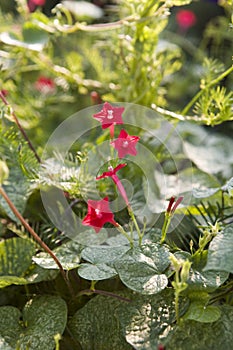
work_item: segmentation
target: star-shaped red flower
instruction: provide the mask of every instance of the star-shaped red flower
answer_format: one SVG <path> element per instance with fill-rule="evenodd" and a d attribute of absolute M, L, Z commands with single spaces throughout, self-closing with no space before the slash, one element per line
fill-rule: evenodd
<path fill-rule="evenodd" d="M 97 180 L 108 177 L 114 177 L 115 174 L 116 176 L 116 172 L 119 171 L 119 170 L 127 165 L 126 163 L 121 163 L 123 164 L 119 164 L 117 167 L 113 168 L 111 167 L 107 168 L 110 170 L 106 172 L 105 172 L 101 175 L 95 178 L 97 179 Z"/>
<path fill-rule="evenodd" d="M 122 129 L 117 139 L 111 142 L 111 144 L 118 152 L 118 157 L 121 158 L 128 154 L 135 156 L 137 153 L 136 147 L 136 143 L 139 141 L 140 137 L 136 136 L 131 136 L 123 129 Z"/>
<path fill-rule="evenodd" d="M 98 233 L 105 223 L 108 222 L 112 223 L 114 226 L 118 226 L 117 222 L 114 220 L 114 216 L 110 209 L 109 204 L 108 197 L 105 197 L 105 198 L 99 201 L 92 200 L 88 200 L 88 212 L 84 219 L 83 218 L 82 224 L 87 226 L 91 226 L 95 229 L 96 233 Z"/>
<path fill-rule="evenodd" d="M 124 111 L 124 107 L 114 107 L 110 104 L 107 102 L 105 102 L 103 107 L 101 111 L 98 113 L 93 115 L 93 118 L 97 119 L 98 121 L 102 123 L 102 129 L 105 129 L 111 126 L 111 125 L 122 124 L 123 124 L 122 115 Z"/>

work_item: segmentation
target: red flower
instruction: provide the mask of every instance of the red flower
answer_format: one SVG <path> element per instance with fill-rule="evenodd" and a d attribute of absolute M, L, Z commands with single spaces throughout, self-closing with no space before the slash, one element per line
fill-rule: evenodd
<path fill-rule="evenodd" d="M 175 211 L 179 205 L 182 201 L 184 197 L 182 196 L 178 197 L 177 201 L 176 199 L 173 195 L 170 200 L 166 211 L 167 215 L 173 215 Z"/>
<path fill-rule="evenodd" d="M 108 197 L 105 197 L 105 198 L 99 201 L 92 200 L 88 200 L 88 212 L 84 219 L 83 218 L 82 224 L 87 226 L 91 226 L 95 229 L 96 233 L 98 233 L 105 223 L 108 222 L 112 223 L 114 226 L 118 226 L 118 223 L 114 220 L 114 216 L 110 209 L 108 199 Z"/>
<path fill-rule="evenodd" d="M 46 1 L 47 0 L 28 0 L 28 7 L 30 12 L 36 11 L 35 10 L 37 6 L 41 6 L 45 5 Z"/>
<path fill-rule="evenodd" d="M 180 28 L 184 29 L 185 30 L 195 25 L 197 21 L 197 19 L 195 13 L 189 10 L 179 10 L 176 15 L 176 20 Z"/>
<path fill-rule="evenodd" d="M 114 107 L 110 104 L 107 102 L 105 102 L 103 107 L 101 111 L 98 113 L 93 115 L 93 118 L 97 119 L 98 121 L 102 123 L 102 129 L 105 129 L 111 126 L 111 125 L 122 124 L 123 124 L 122 115 L 122 114 L 124 111 L 124 107 Z"/>
<path fill-rule="evenodd" d="M 129 201 L 125 190 L 123 185 L 122 184 L 120 180 L 116 174 L 116 172 L 120 170 L 122 168 L 126 166 L 127 164 L 123 163 L 125 164 L 119 164 L 116 168 L 112 168 L 111 165 L 108 169 L 110 170 L 108 172 L 104 172 L 101 176 L 96 177 L 97 180 L 108 177 L 111 177 L 115 184 L 116 184 L 119 191 L 121 195 L 125 201 L 127 206 L 129 206 Z"/>
<path fill-rule="evenodd" d="M 119 172 L 119 170 L 127 165 L 126 163 L 122 163 L 124 164 L 119 164 L 117 167 L 113 168 L 111 166 L 108 168 L 109 170 L 108 172 L 104 172 L 101 176 L 96 177 L 97 180 L 108 177 L 112 177 L 117 174 L 116 173 L 118 170 Z"/>
<path fill-rule="evenodd" d="M 8 90 L 3 89 L 1 90 L 0 91 L 0 92 L 5 98 L 8 94 Z"/>
<path fill-rule="evenodd" d="M 136 147 L 136 143 L 139 141 L 140 137 L 136 136 L 131 136 L 123 129 L 122 129 L 117 139 L 111 142 L 111 144 L 118 152 L 118 157 L 121 158 L 128 154 L 135 156 L 137 153 Z"/>
<path fill-rule="evenodd" d="M 38 78 L 38 79 L 35 83 L 35 89 L 42 93 L 46 95 L 46 94 L 50 94 L 55 92 L 55 84 L 53 80 L 49 78 L 42 76 Z"/>

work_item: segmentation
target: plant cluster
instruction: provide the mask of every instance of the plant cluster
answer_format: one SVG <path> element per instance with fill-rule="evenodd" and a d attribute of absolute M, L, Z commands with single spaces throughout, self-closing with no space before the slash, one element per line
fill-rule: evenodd
<path fill-rule="evenodd" d="M 0 35 L 0 256 L 0 349 L 10 350 L 123 349 L 167 349 L 231 349 L 233 338 L 232 328 L 233 314 L 233 217 L 232 138 L 232 74 L 231 55 L 223 46 L 233 47 L 230 25 L 232 1 L 222 1 L 221 5 L 226 14 L 207 23 L 201 42 L 194 36 L 188 36 L 200 20 L 190 6 L 190 0 L 123 0 L 111 7 L 101 8 L 89 3 L 83 9 L 80 2 L 65 1 L 55 7 L 49 17 L 39 10 L 47 2 L 42 0 L 17 0 L 17 28 L 9 29 L 16 19 L 8 13 Z M 217 22 L 219 31 L 214 30 Z"/>

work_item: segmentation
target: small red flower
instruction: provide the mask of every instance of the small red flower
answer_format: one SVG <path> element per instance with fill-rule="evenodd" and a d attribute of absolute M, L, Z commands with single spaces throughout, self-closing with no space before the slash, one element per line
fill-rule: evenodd
<path fill-rule="evenodd" d="M 123 129 L 122 129 L 117 139 L 111 142 L 111 144 L 118 152 L 118 157 L 121 158 L 128 154 L 135 156 L 137 153 L 136 147 L 136 143 L 139 141 L 140 137 L 136 136 L 131 136 Z"/>
<path fill-rule="evenodd" d="M 46 2 L 46 0 L 28 0 L 28 7 L 30 12 L 33 12 L 36 8 L 38 6 L 44 6 Z"/>
<path fill-rule="evenodd" d="M 197 19 L 195 13 L 189 10 L 179 10 L 176 15 L 176 20 L 180 28 L 186 30 L 191 27 L 195 25 L 197 21 Z"/>
<path fill-rule="evenodd" d="M 38 78 L 38 79 L 35 83 L 35 89 L 42 93 L 46 95 L 46 94 L 50 94 L 55 92 L 55 84 L 53 80 L 49 78 L 42 76 Z"/>
<path fill-rule="evenodd" d="M 182 201 L 184 197 L 182 196 L 178 197 L 177 201 L 176 199 L 173 195 L 173 197 L 171 197 L 166 211 L 167 215 L 173 215 L 175 211 L 179 205 Z"/>
<path fill-rule="evenodd" d="M 119 164 L 117 167 L 113 168 L 111 167 L 107 168 L 110 170 L 108 172 L 104 172 L 101 176 L 96 177 L 97 180 L 108 177 L 112 177 L 117 174 L 115 173 L 127 165 L 126 163 L 121 163 L 123 164 Z"/>
<path fill-rule="evenodd" d="M 125 189 L 120 180 L 116 174 L 116 172 L 127 165 L 126 163 L 122 163 L 124 164 L 119 164 L 118 166 L 114 168 L 110 166 L 108 169 L 110 170 L 108 172 L 104 172 L 101 176 L 96 177 L 97 180 L 108 177 L 111 177 L 114 182 L 116 185 L 121 195 L 125 201 L 127 206 L 129 206 L 129 202 Z"/>
<path fill-rule="evenodd" d="M 8 90 L 3 89 L 1 90 L 0 91 L 0 92 L 5 98 L 8 94 Z"/>
<path fill-rule="evenodd" d="M 102 123 L 102 129 L 105 129 L 111 126 L 111 125 L 122 124 L 123 124 L 122 115 L 122 114 L 124 111 L 124 107 L 114 107 L 110 104 L 107 102 L 105 102 L 103 107 L 101 111 L 98 113 L 93 115 L 93 118 L 97 119 L 98 121 Z"/>
<path fill-rule="evenodd" d="M 118 223 L 114 220 L 114 216 L 110 209 L 109 204 L 108 197 L 105 197 L 105 198 L 99 201 L 92 200 L 88 200 L 88 212 L 84 219 L 83 218 L 82 224 L 87 226 L 91 226 L 95 229 L 96 233 L 98 233 L 105 223 L 108 222 L 112 223 L 114 226 L 118 226 Z"/>

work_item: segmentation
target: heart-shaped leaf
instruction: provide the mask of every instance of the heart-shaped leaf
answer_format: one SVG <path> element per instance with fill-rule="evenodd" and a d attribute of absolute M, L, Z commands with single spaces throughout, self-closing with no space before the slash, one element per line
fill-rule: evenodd
<path fill-rule="evenodd" d="M 144 245 L 128 251 L 118 260 L 116 261 L 115 266 L 121 280 L 125 285 L 131 289 L 144 294 L 155 294 L 161 291 L 167 286 L 168 282 L 166 275 L 161 273 L 170 265 L 169 257 L 169 253 L 164 246 L 157 244 L 151 244 L 149 245 Z"/>
<path fill-rule="evenodd" d="M 6 306 L 0 307 L 0 341 L 2 340 L 7 344 L 14 349 L 18 348 L 21 350 L 31 349 L 29 350 L 53 350 L 55 346 L 54 336 L 58 334 L 62 334 L 66 326 L 67 312 L 66 304 L 60 297 L 52 296 L 42 296 L 31 300 L 26 304 L 21 315 L 21 311 L 16 308 L 11 306 Z"/>
<path fill-rule="evenodd" d="M 110 297 L 98 296 L 89 301 L 82 309 L 78 310 L 69 323 L 69 330 L 74 338 L 80 343 L 83 350 L 88 350 L 92 349 L 99 350 L 110 350 L 108 348 L 120 350 L 130 350 L 131 346 L 125 341 L 121 331 L 118 317 L 115 317 L 115 312 L 118 307 L 127 308 L 128 304 L 124 301 Z M 123 296 L 127 297 L 131 294 L 128 292 Z M 122 295 L 122 293 L 115 293 L 118 294 Z"/>

